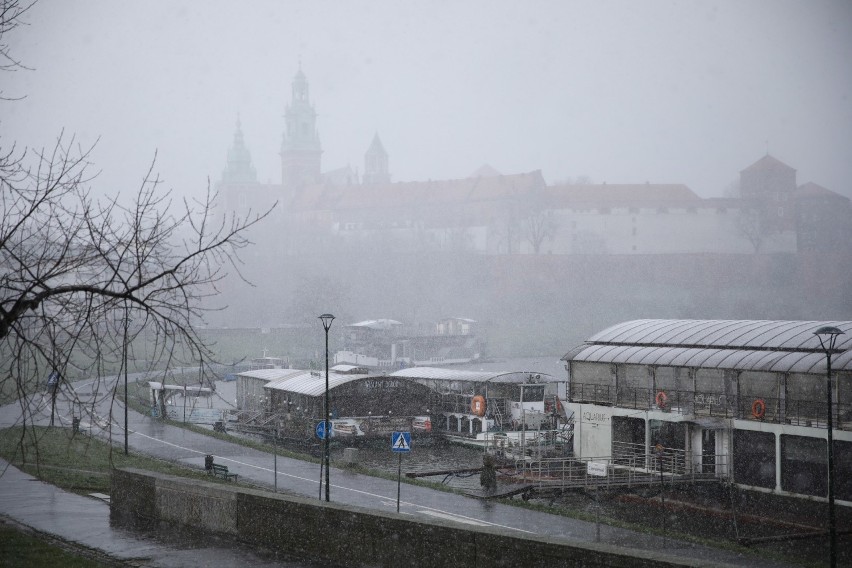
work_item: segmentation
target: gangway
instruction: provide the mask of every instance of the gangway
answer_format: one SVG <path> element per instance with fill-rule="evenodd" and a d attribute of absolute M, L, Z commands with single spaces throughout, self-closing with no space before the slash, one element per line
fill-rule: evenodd
<path fill-rule="evenodd" d="M 504 473 L 504 477 L 509 477 L 514 483 L 527 483 L 537 490 L 555 490 L 610 489 L 649 486 L 662 483 L 666 485 L 719 481 L 723 477 L 717 472 L 706 472 L 700 467 L 694 467 L 687 452 L 680 450 L 669 450 L 668 454 L 661 457 L 639 454 L 631 456 L 614 458 L 610 456 L 591 458 L 545 458 L 529 462 L 517 462 L 515 473 Z M 716 455 L 716 464 L 724 465 L 727 455 Z"/>

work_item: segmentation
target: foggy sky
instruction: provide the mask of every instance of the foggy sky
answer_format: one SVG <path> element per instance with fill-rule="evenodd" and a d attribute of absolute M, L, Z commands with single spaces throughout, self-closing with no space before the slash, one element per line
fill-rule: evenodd
<path fill-rule="evenodd" d="M 812 181 L 852 198 L 852 3 L 846 1 L 566 2 L 363 2 L 137 2 L 41 0 L 25 18 L 30 25 L 5 38 L 18 58 L 35 69 L 2 76 L 5 96 L 27 96 L 24 101 L 0 103 L 3 144 L 49 145 L 63 127 L 85 145 L 100 139 L 92 160 L 102 173 L 92 186 L 101 191 L 134 191 L 157 149 L 158 170 L 170 188 L 197 193 L 220 178 L 238 115 L 260 180 L 280 183 L 279 151 L 291 81 L 300 64 L 308 79 L 323 147 L 323 171 L 348 164 L 363 172 L 363 155 L 377 131 L 388 151 L 393 181 L 460 178 L 486 163 L 506 174 L 540 169 L 548 183 L 582 175 L 610 183 L 685 183 L 703 197 L 720 196 L 742 170 L 768 152 L 797 169 L 799 184 Z"/>

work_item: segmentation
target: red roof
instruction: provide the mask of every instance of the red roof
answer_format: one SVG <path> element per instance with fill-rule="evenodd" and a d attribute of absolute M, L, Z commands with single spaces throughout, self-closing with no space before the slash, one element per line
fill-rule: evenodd
<path fill-rule="evenodd" d="M 766 155 L 751 165 L 740 171 L 743 172 L 760 171 L 780 169 L 789 170 L 795 172 L 796 170 L 784 163 L 768 154 Z"/>
<path fill-rule="evenodd" d="M 290 207 L 294 209 L 333 209 L 337 210 L 395 208 L 437 205 L 445 205 L 498 200 L 523 195 L 533 190 L 545 188 L 545 183 L 540 171 L 502 176 L 419 182 L 405 182 L 343 186 L 317 185 L 306 187 L 296 192 Z"/>
<path fill-rule="evenodd" d="M 847 200 L 849 199 L 824 187 L 812 182 L 808 182 L 798 187 L 796 191 L 793 194 L 794 198 L 813 198 L 826 197 Z"/>
<path fill-rule="evenodd" d="M 677 206 L 686 207 L 699 205 L 703 200 L 684 184 L 605 184 L 583 185 L 563 185 L 551 186 L 547 188 L 550 202 L 554 208 L 568 208 L 576 206 Z"/>

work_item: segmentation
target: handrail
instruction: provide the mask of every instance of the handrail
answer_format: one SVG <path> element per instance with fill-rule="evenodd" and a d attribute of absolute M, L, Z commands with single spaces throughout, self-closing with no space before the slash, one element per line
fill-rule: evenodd
<path fill-rule="evenodd" d="M 662 388 L 655 391 L 649 388 L 619 387 L 618 392 L 611 385 L 571 382 L 569 390 L 569 402 L 587 403 L 641 410 L 651 410 L 693 415 L 788 424 L 821 428 L 826 428 L 827 405 L 824 400 L 784 398 L 754 394 L 727 395 L 719 392 L 669 389 Z M 832 408 L 835 429 L 852 430 L 852 403 L 833 401 Z M 758 409 L 754 406 L 756 400 L 763 402 Z M 657 397 L 661 391 L 665 397 Z"/>
<path fill-rule="evenodd" d="M 666 483 L 696 482 L 714 480 L 725 476 L 727 456 L 723 454 L 705 457 L 712 462 L 712 471 L 706 471 L 702 468 L 694 467 L 690 452 L 667 447 L 661 456 L 651 455 L 649 468 L 645 466 L 649 456 L 645 454 L 625 455 L 621 457 L 609 456 L 582 458 L 546 458 L 527 464 L 521 468 L 520 479 L 540 488 L 584 488 L 647 485 Z M 597 463 L 597 467 L 589 468 L 589 463 Z M 598 474 L 589 474 L 591 470 Z"/>

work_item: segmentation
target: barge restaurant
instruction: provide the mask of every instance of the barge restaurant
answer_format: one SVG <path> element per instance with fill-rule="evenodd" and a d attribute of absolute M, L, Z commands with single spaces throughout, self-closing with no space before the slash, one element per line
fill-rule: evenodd
<path fill-rule="evenodd" d="M 563 404 L 566 384 L 547 374 L 535 372 L 477 372 L 428 367 L 407 368 L 390 374 L 371 374 L 367 369 L 350 365 L 335 365 L 329 372 L 330 410 L 333 436 L 383 436 L 397 430 L 446 434 L 475 439 L 490 431 L 506 431 L 550 429 L 557 422 L 568 423 Z M 262 369 L 238 373 L 237 378 L 237 421 L 246 426 L 277 431 L 286 436 L 312 437 L 315 425 L 322 419 L 325 390 L 324 372 L 287 369 Z"/>
<path fill-rule="evenodd" d="M 563 356 L 569 375 L 568 407 L 575 415 L 574 455 L 587 460 L 607 456 L 615 463 L 623 457 L 653 468 L 667 456 L 679 456 L 681 468 L 731 480 L 741 488 L 823 500 L 827 494 L 827 357 L 814 331 L 826 325 L 842 330 L 832 355 L 834 480 L 837 503 L 852 507 L 852 322 L 659 320 L 637 320 L 620 323 L 596 334 Z"/>

